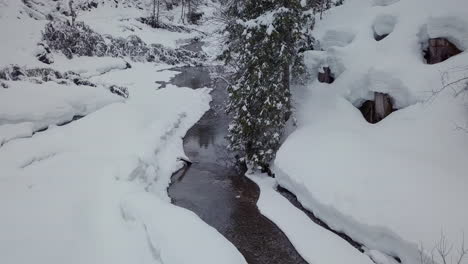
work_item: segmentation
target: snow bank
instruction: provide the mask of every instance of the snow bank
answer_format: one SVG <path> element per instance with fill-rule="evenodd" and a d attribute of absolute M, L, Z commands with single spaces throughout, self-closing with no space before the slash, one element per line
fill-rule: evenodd
<path fill-rule="evenodd" d="M 70 85 L 60 85 L 54 82 L 47 82 L 40 84 L 24 81 L 7 81 L 9 88 L 0 90 L 0 125 L 28 122 L 32 122 L 34 131 L 46 128 L 50 125 L 63 123 L 71 120 L 75 116 L 84 116 L 97 110 L 108 104 L 122 101 L 123 99 L 111 93 L 105 89 L 97 87 Z"/>
<path fill-rule="evenodd" d="M 354 264 L 369 264 L 373 263 L 370 258 L 360 252 L 341 238 L 311 221 L 307 215 L 292 205 L 289 201 L 276 191 L 276 182 L 270 177 L 263 175 L 247 174 L 247 176 L 255 182 L 260 188 L 260 196 L 257 205 L 262 214 L 275 223 L 285 234 L 302 257 L 309 263 L 319 263 L 340 264 L 345 263 Z"/>
<path fill-rule="evenodd" d="M 463 51 L 468 48 L 468 21 L 465 17 L 449 16 L 444 17 L 431 17 L 427 23 L 427 24 L 423 26 L 421 34 L 421 41 L 425 41 L 429 38 L 446 38 L 456 46 Z"/>
<path fill-rule="evenodd" d="M 0 87 L 0 206 L 2 213 L 0 220 L 0 263 L 100 264 L 105 263 L 125 264 L 132 263 L 170 264 L 195 263 L 245 263 L 244 258 L 231 243 L 189 211 L 171 205 L 166 190 L 173 172 L 183 165 L 176 159 L 184 156 L 182 139 L 186 132 L 209 108 L 210 97 L 208 88 L 195 90 L 168 85 L 166 89 L 158 90 L 160 81 L 167 81 L 177 73 L 167 70 L 168 65 L 157 66 L 147 63 L 132 63 L 131 69 L 122 58 L 101 58 L 81 57 L 70 60 L 59 54 L 54 54 L 54 63 L 46 66 L 35 57 L 48 12 L 57 5 L 57 1 L 0 1 L 0 69 L 13 64 L 33 69 L 50 67 L 60 72 L 73 71 L 105 87 L 126 85 L 132 95 L 126 101 L 101 87 L 80 86 L 31 78 L 4 82 L 8 88 Z M 104 33 L 117 35 L 138 34 L 147 41 L 172 45 L 180 35 L 150 29 L 138 23 L 133 24 L 133 19 L 142 15 L 142 11 L 135 8 L 112 8 L 99 2 L 99 7 L 91 12 L 79 13 L 78 20 L 83 19 Z M 65 126 L 54 126 L 71 119 L 76 115 L 87 115 Z M 33 134 L 37 129 L 49 127 L 45 132 Z"/>
<path fill-rule="evenodd" d="M 397 21 L 396 17 L 389 15 L 380 15 L 374 20 L 373 27 L 374 33 L 378 35 L 378 36 L 382 36 L 390 34 L 393 30 L 397 22 Z"/>
<path fill-rule="evenodd" d="M 126 69 L 130 65 L 125 60 L 121 58 L 105 57 L 89 57 L 87 56 L 75 57 L 72 59 L 67 59 L 64 55 L 60 54 L 55 54 L 55 62 L 49 66 L 54 69 L 60 71 L 72 71 L 77 73 L 86 78 L 89 78 L 94 76 L 103 74 L 115 70 L 122 70 Z"/>
<path fill-rule="evenodd" d="M 184 156 L 182 142 L 183 135 L 203 114 L 209 107 L 209 89 L 196 90 L 174 87 L 158 90 L 155 81 L 166 81 L 177 73 L 169 71 L 160 71 L 151 64 L 138 64 L 131 69 L 121 72 L 112 72 L 99 76 L 101 81 L 118 85 L 126 81 L 133 96 L 124 103 L 114 103 L 66 126 L 54 128 L 30 138 L 11 141 L 0 149 L 0 206 L 5 214 L 0 221 L 0 262 L 11 263 L 184 263 L 192 261 L 196 263 L 245 263 L 241 254 L 213 228 L 207 226 L 195 215 L 183 209 L 170 205 L 166 190 L 172 172 L 183 165 L 177 161 L 177 156 Z M 157 74 L 141 77 L 149 71 Z"/>
<path fill-rule="evenodd" d="M 398 256 L 405 263 L 419 263 L 418 243 L 430 249 L 438 242 L 442 231 L 456 246 L 460 241 L 463 230 L 468 230 L 468 213 L 463 204 L 468 198 L 468 163 L 468 135 L 456 127 L 467 124 L 466 100 L 461 97 L 454 97 L 454 90 L 446 89 L 433 98 L 433 91 L 441 91 L 441 73 L 448 72 L 445 76 L 452 81 L 466 68 L 468 53 L 464 52 L 438 64 L 426 65 L 423 57 L 421 30 L 426 28 L 429 37 L 447 37 L 459 47 L 464 47 L 467 27 L 465 23 L 468 5 L 464 0 L 439 1 L 417 0 L 395 1 L 369 1 L 349 0 L 343 5 L 329 10 L 323 20 L 317 22 L 314 35 L 324 50 L 309 52 L 305 57 L 309 71 L 320 68 L 330 58 L 342 65 L 342 72 L 332 84 L 322 84 L 314 79 L 307 87 L 297 88 L 294 96 L 298 111 L 298 129 L 287 138 L 277 154 L 274 169 L 280 184 L 296 194 L 301 203 L 336 230 L 342 231 L 374 251 L 373 257 L 382 260 L 376 252 L 380 251 L 389 256 Z M 365 100 L 371 99 L 373 92 L 389 93 L 394 100 L 394 106 L 400 109 L 375 125 L 367 123 L 356 108 Z M 355 36 L 351 42 L 329 42 L 331 32 L 344 31 Z M 374 30 L 387 34 L 391 24 L 395 25 L 387 37 L 378 42 L 373 39 Z M 392 17 L 392 23 L 387 21 L 376 23 L 386 17 Z M 453 87 L 457 92 L 463 87 Z"/>
<path fill-rule="evenodd" d="M 338 30 L 330 30 L 326 31 L 323 37 L 320 42 L 320 46 L 321 48 L 326 50 L 332 47 L 343 47 L 351 43 L 353 40 L 355 36 L 349 29 L 342 29 Z"/>
<path fill-rule="evenodd" d="M 27 137 L 31 136 L 34 132 L 34 123 L 28 122 L 23 122 L 25 123 L 0 125 L 0 146 L 1 146 L 11 140 L 18 138 Z"/>

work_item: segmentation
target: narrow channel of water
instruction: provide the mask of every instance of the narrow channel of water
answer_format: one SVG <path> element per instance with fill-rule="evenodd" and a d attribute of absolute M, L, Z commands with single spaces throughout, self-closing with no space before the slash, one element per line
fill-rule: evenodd
<path fill-rule="evenodd" d="M 215 83 L 211 80 L 208 67 L 187 67 L 187 68 L 176 69 L 182 72 L 170 81 L 173 85 L 194 88 L 213 87 L 211 108 L 196 125 L 191 128 L 184 139 L 184 148 L 187 155 L 195 163 L 173 175 L 172 182 L 168 190 L 169 194 L 174 204 L 193 211 L 207 223 L 215 228 L 238 248 L 249 264 L 287 264 L 306 263 L 298 253 L 280 229 L 260 213 L 256 205 L 259 195 L 259 188 L 251 181 L 236 169 L 232 155 L 226 150 L 227 142 L 225 138 L 229 121 L 224 112 L 224 108 L 226 97 L 225 83 L 221 82 Z"/>

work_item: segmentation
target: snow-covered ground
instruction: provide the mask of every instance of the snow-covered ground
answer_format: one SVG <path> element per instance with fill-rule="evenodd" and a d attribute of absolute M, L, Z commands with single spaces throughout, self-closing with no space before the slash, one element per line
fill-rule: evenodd
<path fill-rule="evenodd" d="M 257 205 L 261 213 L 277 225 L 285 234 L 299 253 L 308 263 L 315 264 L 325 263 L 334 264 L 348 263 L 351 264 L 369 264 L 373 263 L 371 259 L 354 248 L 344 240 L 331 232 L 311 221 L 307 215 L 292 205 L 288 200 L 275 190 L 277 186 L 275 180 L 265 175 L 249 174 L 246 175 L 255 182 L 260 188 L 260 196 Z M 384 262 L 377 264 L 388 264 Z"/>
<path fill-rule="evenodd" d="M 279 184 L 296 194 L 303 206 L 311 210 L 334 229 L 344 232 L 371 250 L 378 250 L 391 256 L 398 256 L 405 263 L 419 263 L 418 244 L 430 251 L 440 239 L 442 231 L 456 249 L 460 245 L 463 233 L 468 231 L 468 211 L 465 204 L 468 198 L 468 133 L 456 127 L 466 127 L 468 114 L 464 95 L 454 96 L 464 86 L 453 86 L 442 91 L 441 73 L 448 72 L 448 83 L 467 74 L 468 55 L 466 51 L 441 63 L 428 66 L 423 57 L 422 48 L 429 38 L 445 37 L 463 51 L 468 48 L 468 3 L 463 0 L 438 1 L 426 0 L 346 0 L 344 5 L 327 11 L 323 20 L 318 20 L 313 33 L 323 51 L 311 51 L 306 54 L 306 63 L 313 76 L 324 66 L 329 66 L 337 79 L 331 84 L 320 83 L 315 80 L 305 87 L 299 87 L 294 91 L 299 126 L 286 140 L 276 156 L 274 168 Z M 373 92 L 389 93 L 398 110 L 376 125 L 367 123 L 357 108 L 364 100 L 372 99 Z M 374 39 L 374 30 L 379 35 L 390 34 L 379 42 Z M 435 97 L 432 91 L 440 91 Z"/>
<path fill-rule="evenodd" d="M 14 63 L 26 68 L 49 67 L 62 72 L 72 70 L 94 83 L 96 87 L 51 81 L 15 80 L 1 80 L 8 88 L 0 88 L 0 263 L 100 263 L 157 263 L 174 264 L 197 263 L 245 263 L 244 258 L 233 245 L 194 214 L 171 204 L 166 190 L 173 172 L 182 166 L 177 157 L 185 157 L 181 140 L 188 129 L 209 109 L 210 88 L 194 90 L 170 85 L 161 90 L 156 82 L 167 81 L 178 73 L 167 69 L 169 65 L 156 65 L 152 63 L 133 63 L 131 68 L 126 67 L 126 58 L 105 58 L 79 57 L 69 60 L 60 54 L 54 54 L 55 62 L 49 66 L 35 59 L 35 49 L 46 21 L 38 14 L 23 5 L 22 1 L 0 0 L 0 69 Z M 118 35 L 115 27 L 123 24 L 113 24 L 114 10 L 106 5 L 82 15 L 95 30 Z M 192 34 L 180 35 L 148 29 L 134 32 L 147 41 L 173 45 L 178 38 L 192 37 Z M 111 85 L 127 86 L 130 97 L 124 98 L 111 93 L 105 87 Z M 135 16 L 140 10 L 128 8 L 117 11 Z M 63 126 L 55 126 L 72 119 L 75 115 L 86 116 Z M 48 130 L 32 134 L 43 127 Z"/>

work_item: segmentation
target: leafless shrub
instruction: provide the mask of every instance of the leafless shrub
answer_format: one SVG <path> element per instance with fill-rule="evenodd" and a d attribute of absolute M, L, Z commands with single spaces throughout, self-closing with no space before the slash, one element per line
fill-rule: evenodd
<path fill-rule="evenodd" d="M 441 233 L 440 239 L 432 249 L 430 252 L 426 252 L 426 251 L 422 245 L 420 245 L 419 250 L 420 260 L 420 264 L 463 264 L 468 263 L 468 249 L 465 245 L 464 233 L 463 233 L 461 242 L 457 249 L 454 250 L 454 244 L 450 243 L 447 239 L 444 233 Z"/>

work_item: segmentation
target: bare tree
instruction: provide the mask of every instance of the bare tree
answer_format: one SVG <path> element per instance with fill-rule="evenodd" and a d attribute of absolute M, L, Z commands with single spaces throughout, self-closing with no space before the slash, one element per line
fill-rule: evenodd
<path fill-rule="evenodd" d="M 184 25 L 185 23 L 185 4 L 186 0 L 181 0 L 181 21 Z"/>
<path fill-rule="evenodd" d="M 151 22 L 153 27 L 157 27 L 159 23 L 160 9 L 160 0 L 153 0 L 153 5 L 152 18 L 152 22 Z"/>
<path fill-rule="evenodd" d="M 71 20 L 71 24 L 74 28 L 75 25 L 75 21 L 76 21 L 77 14 L 74 8 L 74 0 L 70 0 L 69 3 L 70 12 Z"/>
<path fill-rule="evenodd" d="M 459 247 L 453 255 L 452 253 L 454 248 L 453 244 L 449 243 L 445 235 L 442 232 L 440 239 L 430 252 L 430 255 L 427 254 L 423 246 L 421 244 L 419 250 L 420 260 L 420 264 L 464 264 L 466 257 L 468 254 L 468 248 L 465 247 L 465 242 L 464 233 L 462 236 L 462 240 Z"/>

